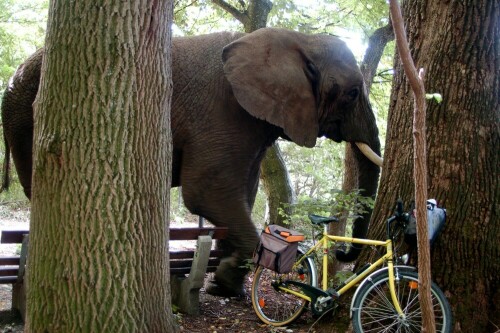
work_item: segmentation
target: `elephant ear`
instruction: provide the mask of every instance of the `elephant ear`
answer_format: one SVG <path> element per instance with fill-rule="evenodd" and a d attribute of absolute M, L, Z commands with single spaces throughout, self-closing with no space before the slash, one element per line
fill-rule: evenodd
<path fill-rule="evenodd" d="M 318 117 L 314 84 L 314 74 L 319 74 L 314 65 L 308 58 L 300 40 L 304 36 L 294 32 L 281 29 L 265 28 L 248 34 L 226 46 L 223 51 L 224 72 L 233 90 L 234 95 L 242 107 L 253 116 L 266 121 L 283 129 L 285 134 L 296 143 L 302 146 L 311 147 L 315 145 L 319 130 Z"/>

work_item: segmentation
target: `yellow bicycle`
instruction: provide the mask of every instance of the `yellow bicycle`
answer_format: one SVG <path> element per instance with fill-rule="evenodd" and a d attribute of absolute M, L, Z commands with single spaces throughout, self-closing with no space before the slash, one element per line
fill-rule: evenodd
<path fill-rule="evenodd" d="M 252 305 L 257 315 L 263 322 L 273 326 L 285 326 L 296 320 L 309 305 L 314 316 L 320 316 L 335 306 L 337 299 L 353 287 L 358 286 L 352 299 L 350 312 L 355 332 L 420 332 L 422 323 L 421 311 L 418 296 L 419 280 L 416 268 L 399 264 L 400 260 L 393 250 L 393 244 L 408 222 L 409 214 L 403 213 L 402 204 L 398 203 L 395 215 L 387 220 L 387 240 L 383 241 L 336 236 L 327 234 L 327 224 L 338 220 L 333 217 L 309 216 L 312 223 L 323 226 L 323 235 L 320 241 L 306 251 L 299 250 L 291 272 L 284 274 L 278 273 L 262 266 L 257 266 L 254 275 L 251 292 Z M 338 242 L 367 245 L 385 249 L 384 254 L 375 262 L 361 267 L 358 272 L 334 288 L 328 289 L 328 250 Z M 434 282 L 430 285 L 437 332 L 451 332 L 452 326 L 451 308 L 440 288 Z M 313 257 L 318 250 L 322 250 L 322 276 L 321 287 L 317 287 L 318 281 L 317 271 Z"/>

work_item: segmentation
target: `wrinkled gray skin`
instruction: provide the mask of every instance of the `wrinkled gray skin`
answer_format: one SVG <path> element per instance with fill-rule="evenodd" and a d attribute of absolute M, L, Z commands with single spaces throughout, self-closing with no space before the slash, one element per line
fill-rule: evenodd
<path fill-rule="evenodd" d="M 243 259 L 250 258 L 258 240 L 257 232 L 250 217 L 258 182 L 260 164 L 266 150 L 279 136 L 303 146 L 314 147 L 317 137 L 325 136 L 335 141 L 364 142 L 380 155 L 380 146 L 375 118 L 365 93 L 362 76 L 351 52 L 340 39 L 327 35 L 308 35 L 286 30 L 267 28 L 249 34 L 221 33 L 173 39 L 173 94 L 171 120 L 174 148 L 172 186 L 181 186 L 185 204 L 191 212 L 205 217 L 217 226 L 227 226 L 229 230 L 227 246 L 232 253 L 220 266 L 216 274 L 216 286 L 228 293 L 240 290 L 246 270 L 237 268 Z M 31 186 L 33 115 L 32 106 L 38 87 L 43 50 L 39 50 L 18 69 L 5 94 L 2 105 L 2 114 L 6 147 L 11 151 L 26 195 L 30 198 Z M 355 149 L 360 173 L 359 185 L 367 196 L 374 196 L 380 170 Z M 356 222 L 353 236 L 365 237 L 370 213 Z M 359 251 L 352 249 L 350 253 L 338 255 L 344 260 L 354 260 Z"/>

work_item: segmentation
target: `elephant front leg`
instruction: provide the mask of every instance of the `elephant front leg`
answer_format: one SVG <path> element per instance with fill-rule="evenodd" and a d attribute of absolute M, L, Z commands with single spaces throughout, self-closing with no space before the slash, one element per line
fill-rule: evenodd
<path fill-rule="evenodd" d="M 203 197 L 204 200 L 198 201 L 196 207 L 189 207 L 191 202 L 185 200 L 186 205 L 194 213 L 205 217 L 217 227 L 228 227 L 228 234 L 223 243 L 223 247 L 226 257 L 222 259 L 220 264 L 215 274 L 214 280 L 207 284 L 206 291 L 211 294 L 219 296 L 228 297 L 240 296 L 244 294 L 244 279 L 249 271 L 249 262 L 258 243 L 258 233 L 250 217 L 250 212 L 247 199 L 243 199 L 237 200 L 233 197 L 226 197 L 222 199 L 215 195 L 216 191 L 212 191 L 211 197 Z M 186 193 L 184 190 L 184 197 L 186 198 Z"/>
<path fill-rule="evenodd" d="M 238 224 L 228 225 L 229 229 L 228 236 L 223 245 L 224 249 L 229 256 L 222 259 L 220 264 L 215 273 L 214 279 L 207 284 L 206 289 L 207 293 L 217 296 L 228 297 L 240 297 L 245 295 L 244 286 L 244 279 L 250 270 L 252 255 L 258 243 L 258 235 L 254 226 L 249 217 L 247 222 Z"/>
<path fill-rule="evenodd" d="M 206 218 L 217 227 L 228 227 L 228 235 L 223 244 L 226 257 L 222 260 L 215 274 L 214 281 L 207 286 L 207 292 L 215 295 L 226 296 L 238 296 L 243 294 L 244 279 L 249 270 L 249 262 L 258 243 L 258 236 L 257 231 L 251 219 L 251 208 L 254 200 L 258 173 L 248 166 L 254 165 L 258 168 L 258 164 L 241 158 L 228 164 L 218 165 L 212 165 L 207 158 L 202 164 L 199 160 L 194 164 L 188 164 L 189 160 L 184 159 L 181 180 L 185 205 L 192 213 L 200 215 Z M 186 154 L 192 156 L 202 157 L 202 153 L 197 154 Z M 229 159 L 222 160 L 226 163 Z M 201 170 L 199 166 L 205 167 Z"/>
<path fill-rule="evenodd" d="M 260 170 L 257 166 L 249 178 L 249 182 L 247 185 L 247 196 L 248 206 L 246 210 L 252 212 L 255 201 L 258 189 Z M 230 244 L 232 243 L 228 240 L 218 240 L 216 243 L 216 249 L 223 251 L 223 257 L 227 257 L 232 256 L 233 252 L 235 251 L 235 247 Z M 244 215 L 249 219 L 250 213 Z M 253 183 L 250 183 L 250 179 L 253 179 Z"/>

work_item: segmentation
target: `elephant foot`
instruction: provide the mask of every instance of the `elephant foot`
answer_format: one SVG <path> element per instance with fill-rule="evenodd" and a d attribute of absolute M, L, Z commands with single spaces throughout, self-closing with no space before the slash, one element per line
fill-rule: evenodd
<path fill-rule="evenodd" d="M 234 289 L 234 287 L 229 288 L 224 286 L 224 285 L 219 284 L 216 280 L 211 280 L 213 281 L 209 281 L 205 289 L 207 293 L 213 296 L 224 297 L 229 297 L 244 298 L 246 295 L 243 285 L 242 285 L 236 289 Z"/>
<path fill-rule="evenodd" d="M 237 264 L 239 260 L 233 257 L 229 257 L 222 260 L 215 274 L 215 278 L 207 284 L 205 289 L 207 293 L 215 296 L 228 297 L 243 297 L 247 294 L 244 289 L 244 279 L 248 271 L 248 269 Z"/>

